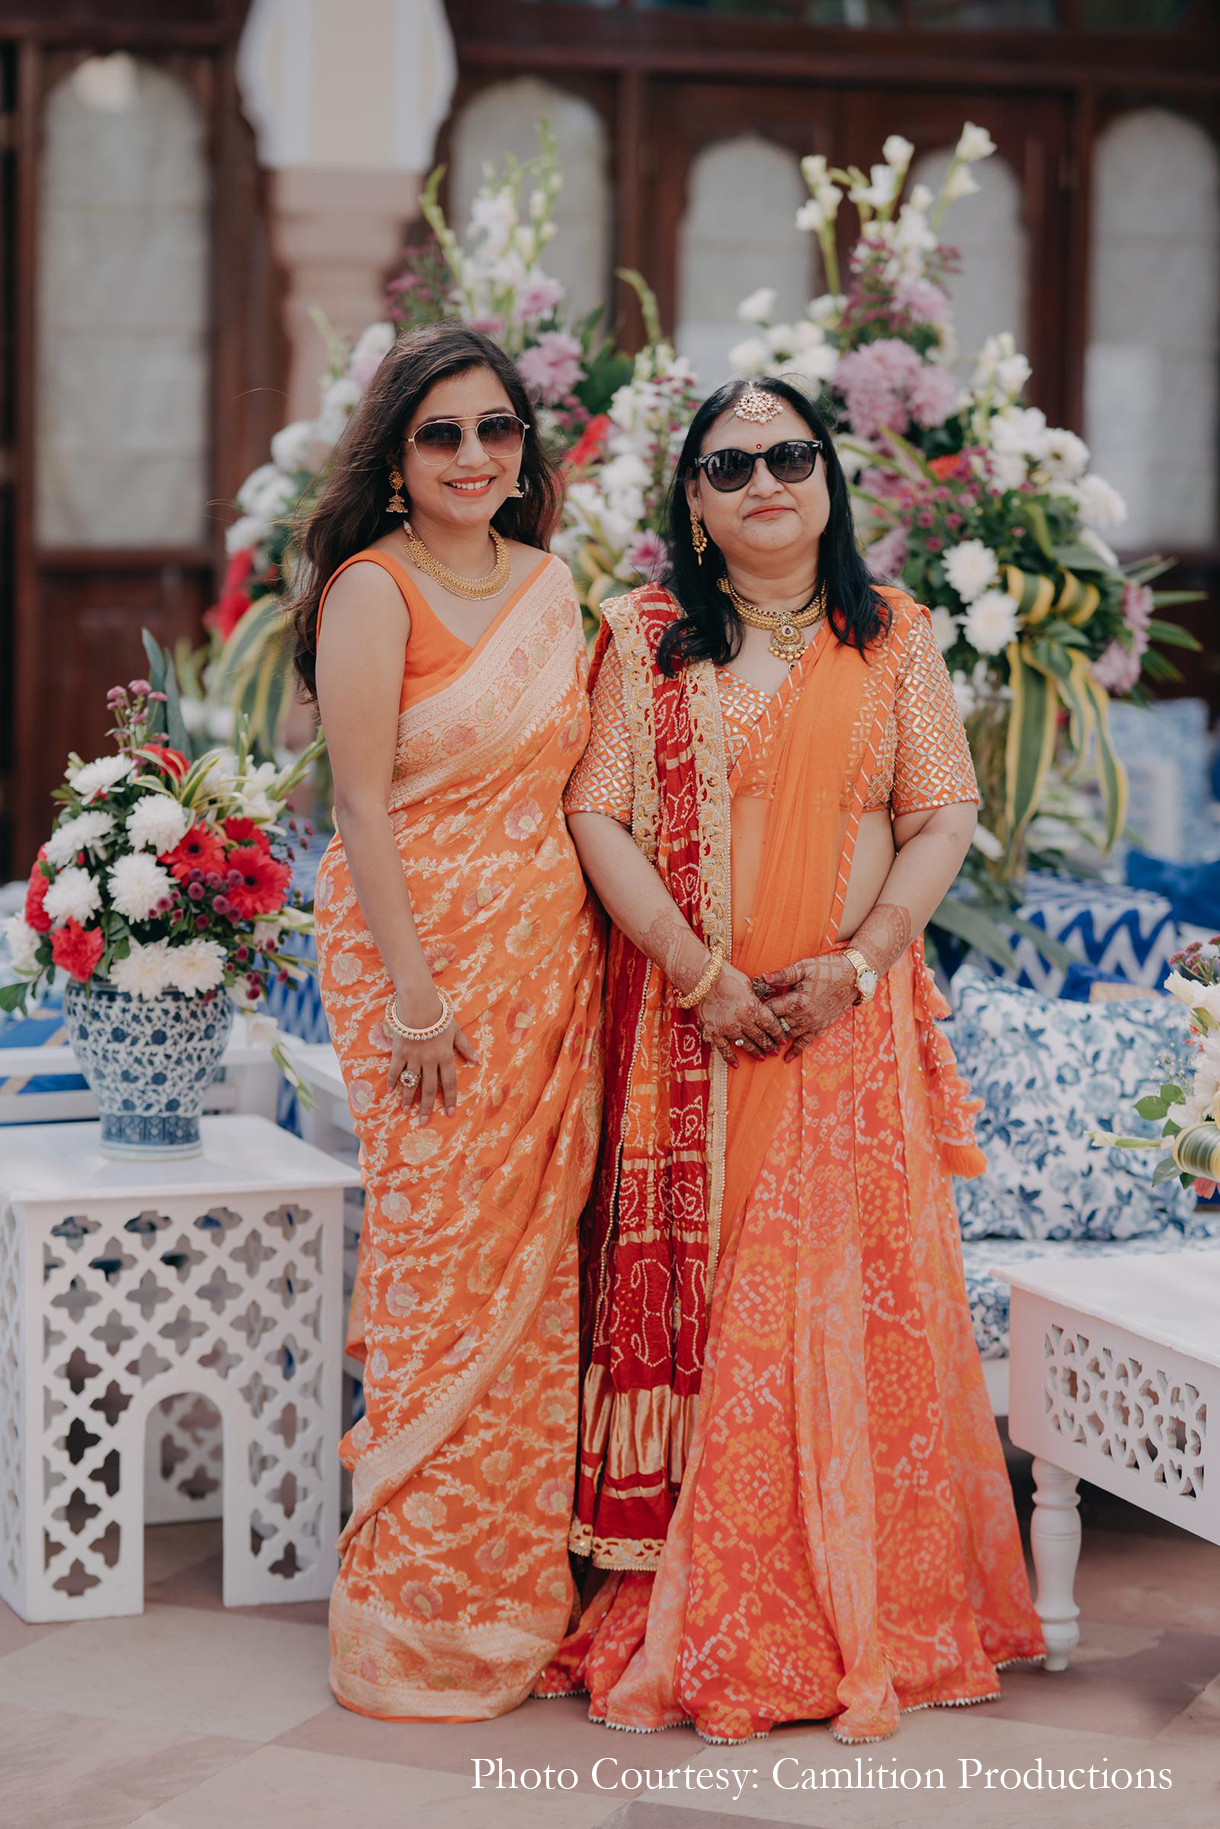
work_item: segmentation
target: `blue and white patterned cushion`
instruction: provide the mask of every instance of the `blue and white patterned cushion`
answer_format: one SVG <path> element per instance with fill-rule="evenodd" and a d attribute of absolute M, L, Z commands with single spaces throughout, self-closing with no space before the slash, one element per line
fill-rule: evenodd
<path fill-rule="evenodd" d="M 1158 990 L 1169 972 L 1171 955 L 1178 950 L 1178 936 L 1169 899 L 1155 892 L 1094 880 L 1085 880 L 1050 872 L 1032 872 L 1024 879 L 1019 916 L 1061 942 L 1097 970 Z M 1053 997 L 1062 995 L 1067 969 L 1045 958 L 1032 938 L 1014 934 L 1012 944 L 1018 967 L 1014 982 Z M 1001 968 L 973 951 L 966 962 L 998 976 Z"/>
<path fill-rule="evenodd" d="M 1128 822 L 1146 848 L 1164 857 L 1215 856 L 1216 827 L 1210 813 L 1212 750 L 1207 702 L 1199 698 L 1162 699 L 1145 708 L 1128 701 L 1116 701 L 1109 706 L 1109 735 L 1118 754 L 1132 772 L 1133 781 L 1141 775 L 1146 758 L 1153 758 L 1160 767 L 1167 761 L 1173 768 L 1173 793 L 1154 821 L 1156 829 L 1144 829 L 1162 803 L 1153 794 L 1145 808 L 1138 793 L 1133 793 Z"/>
<path fill-rule="evenodd" d="M 1090 1240 L 1072 1240 L 1055 1243 L 1024 1239 L 974 1239 L 962 1241 L 965 1278 L 975 1340 L 983 1359 L 1003 1359 L 1009 1354 L 1010 1286 L 991 1273 L 990 1266 L 1055 1256 L 1076 1257 L 1140 1254 L 1153 1255 L 1179 1250 L 1214 1249 L 1220 1244 L 1220 1215 L 1205 1216 L 1201 1210 L 1184 1234 L 1173 1228 L 1164 1233 L 1116 1243 Z"/>
<path fill-rule="evenodd" d="M 1088 1004 L 1049 998 L 966 965 L 952 981 L 955 1017 L 948 1031 L 963 1075 L 984 1106 L 976 1121 L 976 1136 L 989 1161 L 986 1173 L 978 1179 L 955 1183 L 964 1239 L 1122 1240 L 1183 1229 L 1195 1207 L 1194 1195 L 1175 1179 L 1155 1189 L 1151 1186 L 1152 1154 L 1091 1146 L 1087 1133 L 1094 1128 L 1154 1136 L 1154 1128 L 1136 1117 L 1133 1103 L 1159 1080 L 1162 1060 L 1185 1052 L 1181 1010 L 1168 998 L 1152 997 L 1124 1003 Z"/>

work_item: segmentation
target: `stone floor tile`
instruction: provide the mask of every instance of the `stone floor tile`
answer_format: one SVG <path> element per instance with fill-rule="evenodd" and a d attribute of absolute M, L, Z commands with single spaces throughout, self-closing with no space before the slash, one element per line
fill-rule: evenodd
<path fill-rule="evenodd" d="M 146 1582 L 146 1604 L 162 1604 L 214 1612 L 227 1611 L 233 1617 L 262 1618 L 291 1623 L 325 1627 L 328 1619 L 328 1600 L 267 1603 L 225 1610 L 223 1599 L 223 1554 L 219 1542 L 219 1524 L 215 1544 L 202 1558 L 154 1583 Z"/>
<path fill-rule="evenodd" d="M 466 1780 L 455 1775 L 346 1758 L 276 1745 L 259 1748 L 238 1768 L 219 1774 L 141 1818 L 139 1829 L 288 1829 L 337 1829 L 341 1825 L 358 1825 L 358 1829 L 454 1829 L 593 1829 L 619 1808 L 619 1799 L 566 1794 L 487 1794 L 474 1792 Z"/>
<path fill-rule="evenodd" d="M 1161 1729 L 1156 1737 L 1158 1744 L 1167 1741 L 1201 1741 L 1214 1745 L 1220 1745 L 1220 1674 L 1198 1694 L 1184 1711 Z M 1215 1821 L 1220 1822 L 1220 1810 L 1218 1808 Z"/>
<path fill-rule="evenodd" d="M 224 1529 L 220 1518 L 146 1527 L 144 1534 L 144 1574 L 146 1591 L 181 1574 L 220 1551 Z"/>
<path fill-rule="evenodd" d="M 1074 1596 L 1085 1619 L 1220 1634 L 1220 1547 L 1162 1524 L 1157 1535 L 1144 1530 L 1147 1514 L 1133 1514 L 1132 1528 L 1128 1531 L 1084 1528 Z"/>
<path fill-rule="evenodd" d="M 0 1658 L 64 1629 L 62 1625 L 55 1623 L 32 1624 L 22 1621 L 16 1613 L 0 1600 Z"/>
<path fill-rule="evenodd" d="M 695 1807 L 682 1806 L 682 1815 L 677 1818 L 664 1806 L 637 1799 L 604 1820 L 603 1829 L 721 1829 L 729 1818 Z M 753 1817 L 753 1829 L 787 1829 L 787 1824 L 778 1819 Z M 801 1817 L 803 1829 L 827 1829 L 833 1818 L 828 1816 L 815 1823 L 811 1817 Z"/>
<path fill-rule="evenodd" d="M 223 1735 L 263 1742 L 318 1713 L 328 1697 L 326 1633 L 320 1628 L 220 1613 L 155 1606 L 134 1617 L 78 1622 L 0 1659 L 0 1708 L 6 1705 L 154 1723 L 163 1730 L 204 1735 Z"/>
<path fill-rule="evenodd" d="M 147 1721 L 121 1722 L 5 1706 L 0 1723 L 0 1805 L 5 1823 L 19 1829 L 123 1829 L 150 1810 L 245 1759 L 255 1748 L 252 1742 L 226 1737 L 172 1734 Z"/>
<path fill-rule="evenodd" d="M 1211 1635 L 1103 1622 L 1087 1616 L 1081 1622 L 1081 1640 L 1064 1672 L 1050 1672 L 1037 1667 L 1018 1667 L 1001 1673 L 1002 1698 L 987 1707 L 994 1717 L 1149 1740 L 1189 1707 L 1195 1696 L 1220 1674 L 1220 1638 Z"/>

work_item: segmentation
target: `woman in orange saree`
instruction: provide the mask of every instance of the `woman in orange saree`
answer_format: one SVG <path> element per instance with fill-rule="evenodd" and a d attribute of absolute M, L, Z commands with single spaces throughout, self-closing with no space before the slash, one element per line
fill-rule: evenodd
<path fill-rule="evenodd" d="M 573 1595 L 566 1542 L 576 1444 L 578 1304 L 576 1228 L 593 1172 L 600 1105 L 601 930 L 563 820 L 561 794 L 589 734 L 582 618 L 566 567 L 542 550 L 554 488 L 516 369 L 491 342 L 452 324 L 406 337 L 384 361 L 356 414 L 304 539 L 308 568 L 298 606 L 299 668 L 318 695 L 334 773 L 337 831 L 318 872 L 316 915 L 321 990 L 360 1140 L 366 1202 L 349 1349 L 363 1359 L 365 1412 L 340 1445 L 354 1488 L 330 1612 L 332 1690 L 345 1707 L 386 1719 L 480 1719 L 501 1714 L 524 1698 L 570 1624 Z M 389 495 L 411 519 L 377 540 Z"/>
<path fill-rule="evenodd" d="M 682 457 L 671 534 L 677 596 L 653 586 L 607 607 L 593 695 L 594 737 L 566 797 L 582 861 L 615 921 L 608 975 L 606 1125 L 586 1246 L 582 1444 L 572 1546 L 611 1572 L 539 1687 L 549 1695 L 586 1687 L 593 1719 L 642 1731 L 689 1721 L 710 1741 L 748 1740 L 782 1721 L 825 1718 L 847 1743 L 885 1738 L 907 1709 L 982 1701 L 998 1693 L 997 1666 L 1042 1654 L 1006 1473 L 969 1324 L 950 1175 L 981 1173 L 969 1100 L 934 1018 L 944 1014 L 917 937 L 957 871 L 974 826 L 974 771 L 928 616 L 899 591 L 873 591 L 855 552 L 844 480 L 824 424 L 795 388 L 770 382 L 721 388 L 697 414 Z"/>

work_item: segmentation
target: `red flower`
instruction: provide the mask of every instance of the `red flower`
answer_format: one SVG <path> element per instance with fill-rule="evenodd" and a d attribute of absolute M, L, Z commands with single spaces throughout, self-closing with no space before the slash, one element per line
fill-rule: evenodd
<path fill-rule="evenodd" d="M 100 928 L 83 929 L 77 921 L 70 919 L 55 931 L 51 943 L 54 965 L 68 972 L 74 979 L 83 982 L 92 976 L 103 950 L 103 936 Z"/>
<path fill-rule="evenodd" d="M 590 420 L 579 440 L 565 455 L 563 461 L 566 467 L 577 468 L 586 464 L 598 455 L 603 445 L 611 423 L 609 415 L 601 413 Z"/>
<path fill-rule="evenodd" d="M 929 467 L 938 478 L 942 480 L 966 476 L 969 472 L 969 457 L 964 451 L 954 454 L 930 459 Z"/>
<path fill-rule="evenodd" d="M 138 753 L 154 762 L 175 779 L 180 779 L 187 773 L 189 766 L 187 758 L 167 744 L 152 742 L 142 746 Z"/>
<path fill-rule="evenodd" d="M 214 872 L 223 873 L 226 867 L 224 846 L 218 835 L 206 826 L 195 824 L 187 832 L 177 846 L 159 859 L 181 883 L 192 870 L 198 869 L 205 873 Z"/>
<path fill-rule="evenodd" d="M 233 915 L 240 920 L 252 920 L 274 913 L 282 907 L 291 882 L 291 867 L 273 859 L 267 852 L 254 845 L 233 847 L 224 863 L 227 870 L 240 872 L 242 879 L 240 884 L 226 886 L 225 893 Z"/>
<path fill-rule="evenodd" d="M 215 605 L 206 612 L 203 618 L 204 627 L 216 635 L 222 642 L 227 641 L 250 607 L 251 599 L 243 589 L 236 588 L 225 592 Z"/>
<path fill-rule="evenodd" d="M 253 570 L 254 560 L 254 548 L 249 547 L 236 550 L 229 559 L 223 581 L 223 587 L 226 591 L 233 590 L 244 582 Z"/>
<path fill-rule="evenodd" d="M 41 934 L 48 932 L 52 924 L 44 909 L 43 904 L 50 882 L 36 863 L 31 872 L 27 888 L 24 909 L 24 919 L 33 930 Z M 45 846 L 39 849 L 38 856 L 40 860 L 45 856 Z"/>
<path fill-rule="evenodd" d="M 223 825 L 226 836 L 232 844 L 240 846 L 254 845 L 265 852 L 270 852 L 270 842 L 265 832 L 247 818 L 234 816 L 224 820 Z"/>

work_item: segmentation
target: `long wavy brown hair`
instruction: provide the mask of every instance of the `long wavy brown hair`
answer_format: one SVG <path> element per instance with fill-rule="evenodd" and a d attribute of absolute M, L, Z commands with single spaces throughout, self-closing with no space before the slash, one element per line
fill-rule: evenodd
<path fill-rule="evenodd" d="M 320 600 L 328 580 L 344 561 L 372 544 L 387 531 L 388 471 L 401 463 L 406 428 L 427 393 L 440 381 L 477 368 L 487 368 L 502 385 L 517 416 L 527 425 L 519 478 L 523 496 L 504 501 L 491 523 L 504 537 L 546 549 L 559 513 L 562 495 L 558 473 L 543 447 L 532 402 L 513 361 L 495 342 L 456 320 L 447 320 L 403 334 L 382 360 L 332 455 L 319 496 L 295 532 L 292 584 L 288 605 L 295 626 L 295 670 L 309 698 L 316 699 L 316 633 Z"/>

